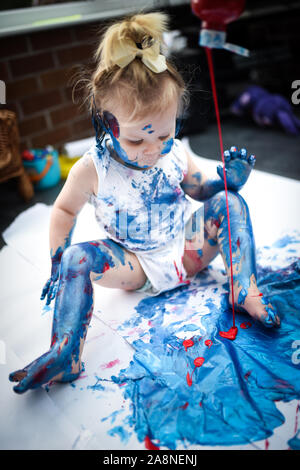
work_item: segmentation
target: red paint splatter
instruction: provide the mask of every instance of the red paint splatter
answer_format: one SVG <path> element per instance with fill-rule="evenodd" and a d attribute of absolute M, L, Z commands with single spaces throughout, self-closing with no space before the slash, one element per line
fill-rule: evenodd
<path fill-rule="evenodd" d="M 110 269 L 110 266 L 108 262 L 106 262 L 103 267 L 103 272 L 104 272 Z"/>
<path fill-rule="evenodd" d="M 194 361 L 195 368 L 197 367 L 201 367 L 203 364 L 205 360 L 203 357 L 197 357 Z"/>
<path fill-rule="evenodd" d="M 103 369 L 106 369 L 114 367 L 115 365 L 120 363 L 119 359 L 116 359 L 106 364 L 101 365 L 102 370 Z"/>
<path fill-rule="evenodd" d="M 252 371 L 248 371 L 244 376 L 245 380 L 248 381 L 249 376 L 250 376 Z"/>
<path fill-rule="evenodd" d="M 188 406 L 189 404 L 187 401 L 183 406 L 179 407 L 185 410 Z"/>
<path fill-rule="evenodd" d="M 79 264 L 83 264 L 81 263 L 86 262 L 87 259 L 85 258 L 87 257 L 84 257 L 79 260 Z"/>
<path fill-rule="evenodd" d="M 240 324 L 240 327 L 243 329 L 247 329 L 251 327 L 252 326 L 251 322 L 247 321 L 248 322 L 244 322 Z"/>
<path fill-rule="evenodd" d="M 187 372 L 186 378 L 188 386 L 191 386 L 192 384 L 192 378 L 189 374 L 189 372 Z"/>
<path fill-rule="evenodd" d="M 206 340 L 204 344 L 209 348 L 211 347 L 213 343 L 212 342 L 211 340 Z"/>
<path fill-rule="evenodd" d="M 201 401 L 200 400 L 199 405 L 202 409 L 202 405 L 203 406 Z"/>
<path fill-rule="evenodd" d="M 288 388 L 293 388 L 291 389 L 295 388 L 288 382 L 282 379 L 278 378 L 276 380 L 276 388 L 282 388 L 284 389 Z"/>
<path fill-rule="evenodd" d="M 192 384 L 192 377 L 194 372 L 197 367 L 201 367 L 203 364 L 205 360 L 203 357 L 197 357 L 194 361 L 195 368 L 194 369 L 191 375 L 190 375 L 188 371 L 186 378 L 188 386 L 191 386 Z"/>
<path fill-rule="evenodd" d="M 227 331 L 221 331 L 219 332 L 220 336 L 227 339 L 234 340 L 236 337 L 238 331 L 237 327 L 233 326 Z"/>
<path fill-rule="evenodd" d="M 159 450 L 159 447 L 158 447 L 152 443 L 152 442 L 148 436 L 147 435 L 144 441 L 145 445 L 145 446 L 147 450 Z"/>
<path fill-rule="evenodd" d="M 51 347 L 53 347 L 56 342 L 58 338 L 57 337 L 57 333 L 54 333 L 52 337 L 51 343 Z"/>
<path fill-rule="evenodd" d="M 180 271 L 180 274 L 176 263 L 174 260 L 174 265 L 176 270 L 177 276 L 179 280 L 179 284 L 184 283 L 184 284 L 188 284 L 189 286 L 190 282 L 189 280 L 184 280 L 183 277 L 182 271 Z"/>
<path fill-rule="evenodd" d="M 225 189 L 226 201 L 226 207 L 228 226 L 229 249 L 230 251 L 231 284 L 232 305 L 233 321 L 233 328 L 235 328 L 234 292 L 233 279 L 233 271 L 232 252 L 231 231 L 229 211 L 228 195 L 226 174 L 225 169 L 225 164 L 223 143 L 221 125 L 217 94 L 213 65 L 212 52 L 210 48 L 204 47 L 207 58 L 208 65 L 212 87 L 213 96 L 216 115 L 218 130 L 220 149 L 223 165 L 223 176 Z M 228 339 L 234 339 L 233 337 Z"/>
<path fill-rule="evenodd" d="M 183 341 L 183 345 L 184 347 L 186 352 L 187 352 L 187 348 L 192 347 L 194 345 L 194 341 L 191 339 L 187 339 L 189 340 L 185 340 Z"/>
<path fill-rule="evenodd" d="M 265 450 L 268 450 L 269 446 L 269 442 L 267 438 L 265 441 Z"/>

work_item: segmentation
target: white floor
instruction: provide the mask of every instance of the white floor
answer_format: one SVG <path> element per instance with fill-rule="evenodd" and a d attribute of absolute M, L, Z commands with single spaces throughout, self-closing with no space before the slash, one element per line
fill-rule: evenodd
<path fill-rule="evenodd" d="M 22 367 L 47 350 L 50 341 L 52 309 L 46 310 L 39 298 L 43 285 L 49 274 L 48 229 L 51 207 L 38 204 L 19 216 L 3 235 L 7 245 L 0 252 L 0 297 L 1 303 L 0 326 L 0 449 L 145 449 L 144 443 L 139 442 L 132 428 L 128 427 L 126 436 L 122 438 L 110 431 L 130 414 L 130 403 L 123 398 L 122 388 L 112 382 L 110 377 L 119 373 L 120 369 L 127 367 L 135 351 L 131 342 L 148 329 L 147 323 L 135 331 L 127 331 L 124 325 L 121 336 L 118 326 L 136 314 L 134 308 L 144 295 L 96 287 L 94 314 L 89 331 L 83 357 L 86 369 L 75 384 L 55 385 L 48 388 L 29 392 L 20 396 L 14 393 L 7 375 L 12 371 Z M 300 196 L 300 182 L 254 170 L 246 186 L 241 192 L 250 208 L 257 247 L 262 250 L 282 235 L 300 232 L 299 206 Z M 265 449 L 288 449 L 287 441 L 295 435 L 296 410 L 299 403 L 295 400 L 289 403 L 276 403 L 285 418 L 285 423 L 274 431 L 267 444 L 263 441 L 243 446 L 224 447 L 228 449 Z M 79 216 L 73 240 L 77 242 L 101 237 L 98 227 L 93 221 L 93 209 L 87 205 Z M 218 163 L 199 157 L 199 163 L 212 172 Z M 279 251 L 275 262 L 280 266 L 287 265 L 286 254 Z M 219 257 L 213 264 L 216 271 L 223 266 Z M 300 243 L 292 246 L 300 257 Z M 190 449 L 201 449 L 201 446 L 191 446 Z M 98 382 L 98 377 L 105 381 Z"/>

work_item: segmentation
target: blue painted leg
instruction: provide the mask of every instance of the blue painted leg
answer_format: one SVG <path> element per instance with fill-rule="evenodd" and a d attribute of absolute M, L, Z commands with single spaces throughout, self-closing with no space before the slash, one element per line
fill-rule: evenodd
<path fill-rule="evenodd" d="M 118 263 L 124 264 L 124 252 L 118 245 L 110 240 L 105 240 L 97 242 L 89 242 L 73 245 L 66 249 L 63 254 L 60 269 L 59 283 L 54 310 L 51 345 L 50 350 L 21 370 L 10 373 L 9 380 L 15 382 L 19 382 L 14 388 L 15 393 L 23 393 L 27 390 L 37 388 L 51 380 L 66 381 L 71 381 L 77 378 L 80 373 L 80 358 L 84 342 L 93 311 L 93 289 L 90 277 L 91 271 L 99 280 L 109 268 L 117 267 Z"/>
<path fill-rule="evenodd" d="M 237 193 L 229 191 L 228 198 L 232 245 L 232 253 L 233 273 L 235 306 L 247 311 L 251 316 L 263 322 L 266 327 L 280 326 L 280 319 L 275 310 L 268 300 L 262 297 L 257 286 L 256 256 L 255 249 L 255 244 L 250 216 L 248 207 L 242 196 Z M 225 191 L 221 191 L 204 203 L 205 237 L 209 237 L 209 227 L 217 226 L 217 235 L 215 240 L 218 244 L 225 266 L 229 280 L 231 271 L 230 266 L 230 259 L 229 236 L 226 207 L 226 198 Z M 232 297 L 230 293 L 229 302 L 232 303 Z"/>

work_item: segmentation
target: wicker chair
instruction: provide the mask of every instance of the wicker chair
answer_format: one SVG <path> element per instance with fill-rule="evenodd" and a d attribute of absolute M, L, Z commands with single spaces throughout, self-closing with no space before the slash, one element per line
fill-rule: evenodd
<path fill-rule="evenodd" d="M 18 191 L 23 200 L 28 201 L 33 197 L 34 193 L 33 185 L 25 171 L 20 153 L 19 136 L 16 114 L 9 110 L 2 109 L 0 112 L 0 183 L 11 178 L 17 178 L 18 187 Z"/>

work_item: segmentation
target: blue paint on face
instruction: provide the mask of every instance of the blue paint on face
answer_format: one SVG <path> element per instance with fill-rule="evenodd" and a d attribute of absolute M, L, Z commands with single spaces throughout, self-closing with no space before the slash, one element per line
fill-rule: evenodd
<path fill-rule="evenodd" d="M 168 154 L 171 150 L 174 143 L 174 139 L 172 138 L 168 139 L 168 141 L 164 142 L 163 141 L 164 148 L 161 152 L 161 156 L 162 155 Z"/>
<path fill-rule="evenodd" d="M 108 131 L 108 132 L 111 138 L 114 149 L 116 152 L 119 158 L 125 163 L 140 169 L 146 169 L 150 167 L 146 165 L 142 166 L 138 165 L 136 161 L 129 159 L 129 158 L 126 152 L 121 146 L 118 140 L 114 137 L 113 133 L 109 130 Z"/>
<path fill-rule="evenodd" d="M 201 318 L 205 333 L 200 335 L 195 331 L 193 337 L 194 345 L 185 350 L 182 339 L 177 336 L 180 326 L 176 321 L 165 326 L 168 315 L 176 307 L 178 312 L 183 311 L 189 299 L 193 299 L 197 290 L 196 283 L 153 297 L 143 299 L 136 308 L 138 314 L 129 322 L 131 327 L 151 319 L 150 341 L 137 340 L 132 343 L 136 351 L 128 368 L 121 371 L 118 377 L 112 377 L 113 381 L 123 385 L 124 397 L 132 402 L 132 424 L 141 443 L 149 434 L 162 445 L 174 450 L 178 445 L 234 445 L 251 443 L 271 436 L 275 428 L 283 424 L 284 418 L 275 405 L 276 400 L 288 401 L 300 398 L 300 376 L 299 365 L 293 363 L 291 345 L 299 338 L 300 324 L 299 310 L 300 296 L 300 261 L 286 268 L 275 271 L 257 266 L 260 292 L 269 297 L 282 317 L 281 329 L 266 329 L 261 323 L 251 320 L 251 328 L 241 329 L 234 342 L 219 337 L 218 330 L 227 331 L 232 324 L 232 316 L 226 294 L 222 295 L 221 307 L 209 299 L 205 302 L 211 313 Z M 206 358 L 204 364 L 194 372 L 192 386 L 187 385 L 186 374 L 193 370 L 194 359 L 198 357 Z M 212 285 L 208 271 L 198 274 L 199 286 Z M 239 313 L 237 319 L 239 325 L 250 320 L 249 315 Z M 288 443 L 297 446 L 299 435 Z M 213 342 L 209 349 L 204 342 L 209 339 Z"/>
<path fill-rule="evenodd" d="M 111 139 L 113 147 L 119 158 L 125 163 L 131 166 L 141 169 L 146 169 L 150 167 L 146 166 L 139 166 L 136 161 L 130 160 L 127 154 L 120 144 L 117 137 L 119 137 L 119 125 L 116 117 L 109 113 L 111 117 L 110 120 L 114 120 L 114 124 L 112 128 L 104 122 L 97 111 L 96 114 L 93 118 L 93 124 L 95 128 L 96 134 L 97 145 L 99 149 L 103 150 L 102 145 L 103 135 L 101 142 L 98 137 L 99 128 L 103 132 L 109 135 Z"/>

